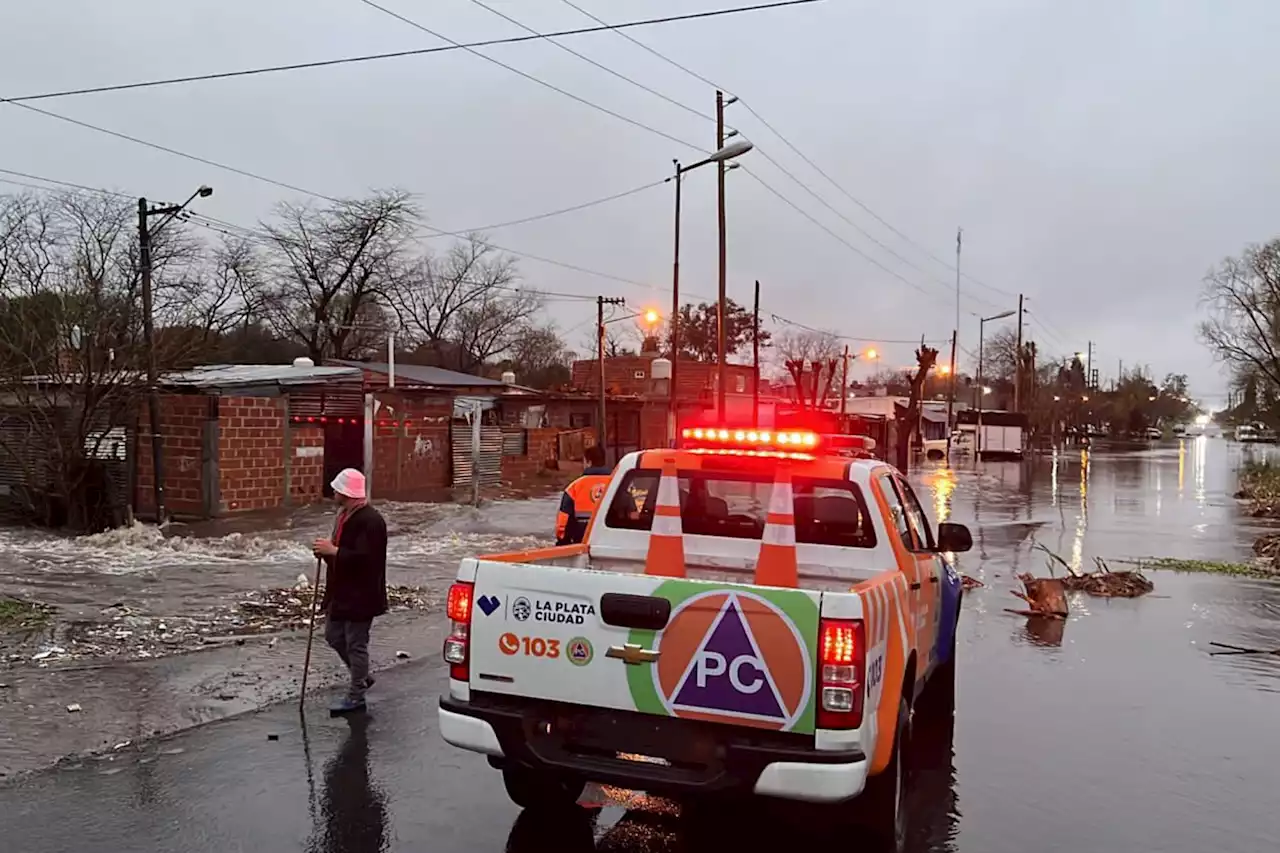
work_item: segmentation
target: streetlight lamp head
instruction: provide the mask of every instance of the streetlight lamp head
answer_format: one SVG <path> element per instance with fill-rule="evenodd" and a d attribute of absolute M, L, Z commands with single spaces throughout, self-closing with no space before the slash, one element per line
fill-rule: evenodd
<path fill-rule="evenodd" d="M 213 188 L 206 185 L 201 185 L 198 190 L 198 196 L 202 198 L 206 198 L 213 195 Z"/>
<path fill-rule="evenodd" d="M 865 354 L 865 358 L 873 360 L 879 357 L 878 351 L 873 348 L 869 348 Z"/>
<path fill-rule="evenodd" d="M 938 373 L 944 376 L 949 375 L 950 371 L 950 365 L 945 364 L 938 366 Z"/>
<path fill-rule="evenodd" d="M 650 325 L 656 325 L 660 320 L 660 314 L 656 310 L 650 309 L 644 313 L 644 321 Z"/>
<path fill-rule="evenodd" d="M 991 393 L 993 389 L 992 388 L 988 386 L 984 386 L 982 389 L 982 393 L 985 395 Z"/>
<path fill-rule="evenodd" d="M 752 143 L 745 139 L 738 139 L 726 145 L 722 148 L 711 155 L 708 159 L 709 162 L 721 162 L 738 157 L 750 151 L 754 147 Z"/>
<path fill-rule="evenodd" d="M 1008 310 L 990 317 L 984 318 L 984 322 L 991 322 L 1013 316 L 1017 313 L 1015 310 Z"/>

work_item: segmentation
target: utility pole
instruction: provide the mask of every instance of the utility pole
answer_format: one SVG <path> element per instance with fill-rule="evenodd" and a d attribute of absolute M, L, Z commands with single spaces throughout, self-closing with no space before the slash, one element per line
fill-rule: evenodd
<path fill-rule="evenodd" d="M 1024 310 L 1023 305 L 1024 299 L 1023 295 L 1019 293 L 1017 332 L 1017 343 L 1015 365 L 1014 412 L 1022 413 L 1021 398 L 1024 356 L 1023 349 L 1023 316 Z"/>
<path fill-rule="evenodd" d="M 845 344 L 843 352 L 843 359 L 840 408 L 841 422 L 841 430 L 845 429 L 845 420 L 847 412 L 848 378 L 849 361 L 850 357 L 848 344 Z"/>
<path fill-rule="evenodd" d="M 679 160 L 674 160 L 675 175 L 674 251 L 672 277 L 672 309 L 669 321 L 670 329 L 670 357 L 671 365 L 669 382 L 668 441 L 669 446 L 676 447 L 678 412 L 678 367 L 680 358 L 679 329 L 680 312 L 679 291 L 680 223 L 682 170 Z"/>
<path fill-rule="evenodd" d="M 957 348 L 960 314 L 962 229 L 958 227 L 956 238 L 956 250 L 955 325 L 953 329 L 952 344 L 950 358 L 950 385 L 948 399 L 947 448 L 947 460 L 950 465 L 950 453 L 951 437 L 954 426 L 953 417 L 956 402 L 957 380 Z"/>
<path fill-rule="evenodd" d="M 716 163 L 717 175 L 718 239 L 718 302 L 717 306 L 718 328 L 717 403 L 718 421 L 723 424 L 725 419 L 727 374 L 726 367 L 727 332 L 726 325 L 726 253 L 725 164 L 723 160 Z M 723 150 L 725 143 L 724 111 L 725 103 L 723 92 L 716 90 L 716 151 Z"/>
<path fill-rule="evenodd" d="M 202 185 L 182 204 L 152 209 L 144 196 L 138 199 L 139 258 L 143 309 L 143 330 L 148 388 L 148 412 L 150 424 L 153 463 L 154 497 L 157 525 L 163 524 L 167 518 L 164 485 L 163 440 L 155 341 L 152 275 L 152 237 L 170 221 L 177 216 L 197 197 L 206 198 L 213 194 L 212 188 Z M 159 215 L 165 217 L 152 230 L 148 224 L 148 216 Z"/>
<path fill-rule="evenodd" d="M 598 295 L 597 300 L 598 313 L 597 318 L 598 346 L 598 407 L 597 442 L 602 450 L 606 450 L 606 397 L 605 354 L 606 336 L 604 312 L 605 305 L 619 305 L 624 303 L 624 299 L 617 297 L 610 298 Z"/>
<path fill-rule="evenodd" d="M 152 276 L 151 234 L 148 225 L 149 206 L 146 198 L 138 198 L 138 221 L 143 319 L 143 334 L 146 359 L 148 390 L 148 411 L 151 433 L 154 498 L 157 526 L 164 523 L 166 512 L 164 486 L 163 439 L 161 428 L 161 410 L 158 385 L 158 370 L 155 351 Z"/>
<path fill-rule="evenodd" d="M 1093 389 L 1092 356 L 1094 346 L 1092 341 L 1087 341 L 1086 364 L 1086 388 Z"/>
<path fill-rule="evenodd" d="M 955 401 L 956 379 L 956 353 L 958 330 L 954 330 L 951 341 L 950 372 L 950 390 L 947 411 L 947 431 L 946 452 L 947 464 L 950 465 L 950 455 L 952 439 L 952 421 Z"/>
<path fill-rule="evenodd" d="M 753 387 L 752 426 L 759 427 L 759 385 L 760 381 L 759 358 L 759 311 L 760 283 L 756 280 L 754 286 L 753 321 Z"/>

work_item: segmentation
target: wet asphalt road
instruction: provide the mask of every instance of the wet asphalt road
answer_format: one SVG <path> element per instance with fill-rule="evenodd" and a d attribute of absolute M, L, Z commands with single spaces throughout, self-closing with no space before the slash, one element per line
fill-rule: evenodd
<path fill-rule="evenodd" d="M 1074 600 L 1071 621 L 1044 629 L 1005 612 L 1013 570 L 1044 571 L 1030 544 L 1035 538 L 1069 559 L 1154 555 L 1231 559 L 1245 554 L 1258 525 L 1240 520 L 1231 496 L 1232 468 L 1247 450 L 1221 441 L 1192 441 L 1135 453 L 1068 454 L 1054 462 L 986 466 L 981 472 L 928 470 L 914 477 L 937 514 L 973 524 L 977 546 L 961 567 L 989 584 L 966 599 L 961 623 L 958 699 L 954 729 L 934 728 L 918 757 L 911 804 L 911 850 L 986 853 L 1071 850 L 1255 853 L 1280 847 L 1275 788 L 1280 756 L 1280 659 L 1208 656 L 1208 642 L 1280 647 L 1280 584 L 1204 575 L 1153 574 L 1157 593 L 1135 601 Z M 435 698 L 446 682 L 442 667 L 424 662 L 385 674 L 365 727 L 312 711 L 304 738 L 295 707 L 218 723 L 144 748 L 41 774 L 0 790 L 0 836 L 24 851 L 330 851 L 673 850 L 779 850 L 779 838 L 751 815 L 721 826 L 694 826 L 662 802 L 620 792 L 588 792 L 607 807 L 546 826 L 520 815 L 483 759 L 443 745 L 435 729 Z M 787 837 L 780 843 L 793 849 L 820 849 L 832 839 Z"/>

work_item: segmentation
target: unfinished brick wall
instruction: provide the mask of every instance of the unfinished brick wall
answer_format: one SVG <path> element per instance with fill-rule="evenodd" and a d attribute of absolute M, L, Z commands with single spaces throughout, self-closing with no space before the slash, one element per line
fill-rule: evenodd
<path fill-rule="evenodd" d="M 447 499 L 451 483 L 451 446 L 449 430 L 453 404 L 452 396 L 409 391 L 404 393 L 382 392 L 376 395 L 379 406 L 374 429 L 372 486 L 374 499 L 413 501 Z"/>
<path fill-rule="evenodd" d="M 521 455 L 503 455 L 501 462 L 501 476 L 504 483 L 517 487 L 530 485 L 549 479 L 548 471 L 555 471 L 559 430 L 554 427 L 525 430 L 525 453 Z"/>
<path fill-rule="evenodd" d="M 282 505 L 284 496 L 284 420 L 287 414 L 286 398 L 242 397 L 225 396 L 220 399 L 219 418 L 219 442 L 220 512 L 232 513 L 273 508 Z"/>
<path fill-rule="evenodd" d="M 203 491 L 203 433 L 208 411 L 208 398 L 204 394 L 184 395 L 161 395 L 160 407 L 166 508 L 168 513 L 181 516 L 202 516 L 204 512 Z M 140 405 L 139 426 L 136 448 L 138 468 L 135 513 L 142 517 L 154 517 L 155 512 L 152 437 L 148 407 Z"/>

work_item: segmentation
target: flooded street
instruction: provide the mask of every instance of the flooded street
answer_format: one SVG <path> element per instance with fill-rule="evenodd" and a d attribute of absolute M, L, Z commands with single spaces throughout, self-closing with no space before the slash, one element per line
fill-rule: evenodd
<path fill-rule="evenodd" d="M 1044 628 L 1012 614 L 1015 571 L 1047 572 L 1037 541 L 1075 565 L 1154 556 L 1241 561 L 1265 523 L 1244 518 L 1234 498 L 1235 470 L 1247 454 L 1265 452 L 1215 439 L 1187 439 L 1135 451 L 1103 450 L 965 469 L 923 469 L 911 477 L 935 516 L 971 524 L 976 544 L 960 568 L 987 585 L 967 594 L 960 625 L 958 698 L 954 727 L 923 733 L 911 800 L 910 850 L 970 853 L 1083 850 L 1251 853 L 1280 847 L 1274 783 L 1280 748 L 1272 730 L 1280 713 L 1280 657 L 1209 655 L 1211 642 L 1280 648 L 1280 582 L 1150 570 L 1155 593 L 1135 600 L 1071 597 L 1071 619 Z M 0 790 L 0 832 L 24 839 L 24 851 L 70 851 L 92 836 L 103 849 L 156 851 L 291 850 L 355 851 L 720 850 L 823 849 L 832 839 L 777 836 L 758 824 L 706 828 L 672 818 L 670 805 L 615 791 L 588 792 L 604 809 L 547 827 L 519 814 L 482 758 L 444 746 L 436 731 L 435 698 L 446 682 L 439 664 L 424 660 L 380 677 L 367 728 L 313 713 L 305 740 L 292 707 L 225 721 L 142 748 L 40 774 Z M 310 563 L 306 544 L 325 522 L 305 513 L 276 529 L 182 541 L 147 539 L 136 531 L 55 542 L 23 531 L 5 542 L 45 593 L 88 608 L 115 594 L 173 605 L 207 589 L 208 574 L 226 589 L 288 582 Z M 458 556 L 545 540 L 556 504 L 551 500 L 489 505 L 478 512 L 454 507 L 390 506 L 395 583 L 437 583 L 452 575 Z M 4 566 L 6 590 L 15 585 L 13 564 Z"/>
<path fill-rule="evenodd" d="M 67 619 L 94 619 L 103 608 L 119 603 L 163 616 L 197 612 L 223 603 L 249 589 L 292 586 L 299 573 L 314 574 L 313 539 L 330 534 L 334 511 L 332 506 L 315 506 L 277 517 L 234 519 L 190 525 L 174 524 L 165 535 L 152 526 L 142 525 L 81 537 L 64 537 L 33 530 L 0 527 L 0 546 L 6 558 L 0 569 L 0 594 L 17 595 L 57 606 Z M 388 583 L 439 588 L 452 579 L 460 557 L 507 549 L 529 547 L 543 540 L 554 525 L 555 497 L 522 501 L 494 501 L 478 509 L 442 504 L 400 503 L 378 504 L 388 523 Z"/>

